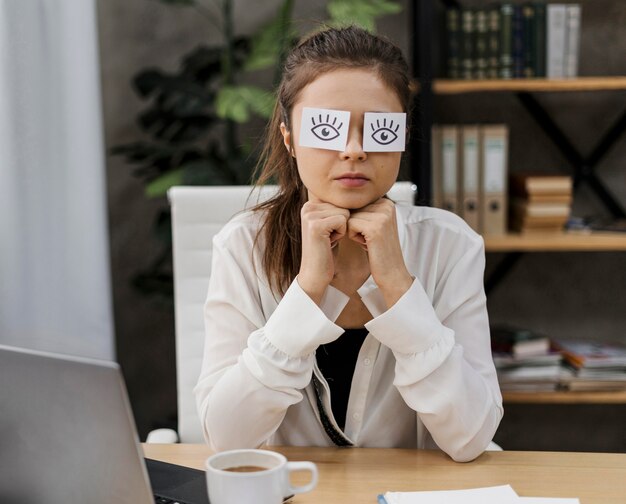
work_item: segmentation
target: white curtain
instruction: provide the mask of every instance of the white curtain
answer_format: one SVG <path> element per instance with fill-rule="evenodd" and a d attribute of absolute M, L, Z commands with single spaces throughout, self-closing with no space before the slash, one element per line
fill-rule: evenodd
<path fill-rule="evenodd" d="M 106 197 L 102 132 L 95 0 L 0 0 L 0 343 L 11 345 L 112 360 L 114 351 L 106 212 Z"/>

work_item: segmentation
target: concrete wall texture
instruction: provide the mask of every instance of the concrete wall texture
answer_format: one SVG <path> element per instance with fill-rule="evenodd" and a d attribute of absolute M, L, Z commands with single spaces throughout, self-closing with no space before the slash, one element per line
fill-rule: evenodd
<path fill-rule="evenodd" d="M 146 200 L 141 183 L 120 157 L 107 157 L 109 211 L 117 352 L 125 376 L 142 439 L 150 429 L 175 421 L 174 319 L 171 306 L 160 304 L 137 293 L 130 283 L 132 276 L 155 259 L 158 249 L 150 228 L 156 211 L 167 203 L 163 200 Z M 492 322 L 516 324 L 538 330 L 555 337 L 594 338 L 610 341 L 624 341 L 626 320 L 626 253 L 528 253 L 489 295 L 489 311 Z M 130 87 L 131 78 L 140 70 L 153 65 L 168 70 L 177 68 L 180 56 L 198 44 L 219 42 L 219 33 L 210 22 L 191 9 L 166 6 L 156 0 L 102 0 L 98 2 L 106 144 L 110 147 L 143 138 L 134 120 L 143 106 Z M 507 123 L 510 128 L 510 157 L 512 170 L 533 169 L 568 173 L 567 162 L 511 93 L 438 97 L 435 104 L 437 123 Z M 583 0 L 580 75 L 626 75 L 626 3 L 614 0 Z M 621 115 L 626 103 L 626 91 L 572 93 L 544 93 L 537 98 L 584 156 L 589 153 L 605 130 Z M 597 173 L 622 204 L 626 206 L 626 136 L 616 143 L 597 168 Z M 274 14 L 279 1 L 235 0 L 236 31 L 243 33 L 254 31 Z M 403 1 L 405 13 L 380 20 L 379 31 L 397 42 L 409 58 L 410 27 L 407 0 Z M 295 14 L 303 30 L 324 16 L 324 0 L 297 2 Z M 602 205 L 587 187 L 581 187 L 574 204 L 575 215 L 605 214 Z M 519 449 L 579 449 L 572 435 L 553 446 L 529 438 L 514 445 Z M 511 427 L 518 428 L 532 409 L 515 407 L 509 425 L 503 425 L 502 444 L 516 437 Z M 587 449 L 609 450 L 618 432 L 607 429 L 607 436 Z M 502 260 L 501 254 L 488 254 L 487 274 Z M 624 408 L 612 407 L 611 415 L 624 419 Z M 468 6 L 486 5 L 482 0 L 460 2 Z M 626 437 L 621 426 L 621 450 L 626 450 Z M 584 422 L 585 410 L 576 415 Z"/>

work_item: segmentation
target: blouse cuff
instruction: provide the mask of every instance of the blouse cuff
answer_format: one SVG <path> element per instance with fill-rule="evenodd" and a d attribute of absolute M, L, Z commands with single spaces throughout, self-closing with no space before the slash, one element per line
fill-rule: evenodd
<path fill-rule="evenodd" d="M 418 279 L 415 279 L 405 294 L 389 309 L 379 314 L 365 325 L 369 332 L 392 351 L 404 354 L 414 354 L 423 352 L 438 344 L 447 330 L 440 322 L 428 297 Z M 379 289 L 367 290 L 362 298 L 367 307 L 377 308 L 381 306 L 382 294 Z"/>
<path fill-rule="evenodd" d="M 319 306 L 304 292 L 295 278 L 274 312 L 269 318 L 265 326 L 265 336 L 274 347 L 291 357 L 299 358 L 308 355 L 315 351 L 319 345 L 328 343 L 337 339 L 345 330 L 333 323 L 349 301 L 349 297 L 330 285 L 326 291 Z"/>

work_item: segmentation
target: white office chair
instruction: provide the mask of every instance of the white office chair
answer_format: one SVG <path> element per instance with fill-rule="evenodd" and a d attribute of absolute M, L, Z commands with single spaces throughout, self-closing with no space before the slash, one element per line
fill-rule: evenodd
<path fill-rule="evenodd" d="M 147 442 L 156 443 L 184 442 L 188 443 L 203 442 L 202 427 L 197 413 L 193 389 L 199 376 L 203 352 L 204 332 L 203 307 L 207 293 L 212 257 L 212 239 L 231 217 L 242 210 L 270 197 L 276 190 L 276 186 L 267 186 L 251 194 L 251 186 L 202 186 L 184 187 L 172 187 L 168 192 L 172 216 L 175 316 L 177 392 L 178 414 L 178 433 L 168 429 L 157 429 L 148 434 Z M 397 182 L 388 194 L 396 203 L 413 205 L 417 186 L 409 182 Z"/>
<path fill-rule="evenodd" d="M 204 332 L 203 307 L 207 292 L 211 265 L 213 237 L 233 215 L 270 197 L 277 189 L 273 186 L 267 186 L 251 194 L 251 186 L 202 186 L 184 187 L 172 187 L 168 192 L 172 213 L 174 276 L 176 351 L 178 419 L 178 432 L 168 429 L 158 429 L 149 433 L 146 441 L 150 443 L 171 443 L 175 442 L 200 443 L 204 441 L 201 424 L 197 413 L 193 389 L 199 376 L 203 352 Z M 417 187 L 409 182 L 397 182 L 389 193 L 390 198 L 400 204 L 414 204 Z M 491 443 L 487 450 L 501 450 L 497 444 Z"/>
<path fill-rule="evenodd" d="M 172 213 L 175 314 L 178 421 L 178 432 L 168 429 L 158 429 L 149 433 L 146 441 L 150 443 L 171 443 L 175 442 L 200 443 L 204 441 L 201 424 L 197 413 L 193 389 L 199 376 L 203 352 L 204 332 L 203 307 L 207 292 L 211 265 L 213 237 L 233 215 L 270 197 L 276 190 L 276 186 L 267 186 L 251 194 L 251 186 L 202 186 L 184 187 L 172 187 L 168 192 Z M 409 182 L 397 182 L 389 192 L 389 197 L 399 204 L 414 204 L 417 187 Z M 501 449 L 494 442 L 487 448 L 492 451 Z"/>

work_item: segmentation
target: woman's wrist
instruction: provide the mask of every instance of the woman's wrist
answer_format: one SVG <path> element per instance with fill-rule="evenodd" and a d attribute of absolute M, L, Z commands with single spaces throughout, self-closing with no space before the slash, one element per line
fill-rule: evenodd
<path fill-rule="evenodd" d="M 414 279 L 407 271 L 406 274 L 401 274 L 394 278 L 389 277 L 383 282 L 376 282 L 385 300 L 387 308 L 391 308 L 410 288 L 413 283 Z"/>
<path fill-rule="evenodd" d="M 319 281 L 309 281 L 305 275 L 299 274 L 297 275 L 296 280 L 301 289 L 319 306 L 320 306 L 324 294 L 328 285 L 321 283 Z"/>

